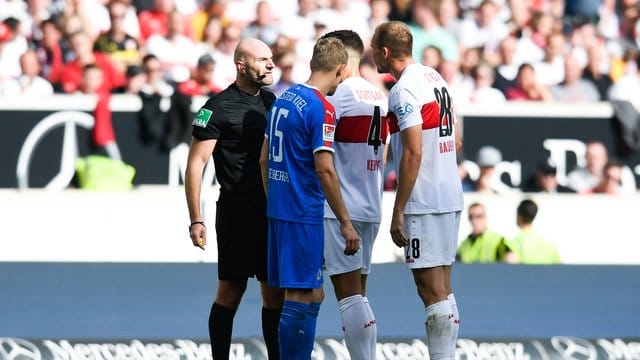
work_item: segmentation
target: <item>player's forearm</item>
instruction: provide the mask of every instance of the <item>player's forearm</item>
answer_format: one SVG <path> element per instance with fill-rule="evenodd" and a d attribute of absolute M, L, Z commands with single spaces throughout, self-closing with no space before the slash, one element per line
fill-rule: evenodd
<path fill-rule="evenodd" d="M 188 209 L 191 222 L 199 221 L 203 220 L 201 215 L 200 202 L 203 168 L 204 164 L 197 160 L 190 160 L 187 165 L 185 177 L 185 191 Z"/>
<path fill-rule="evenodd" d="M 316 172 L 326 197 L 327 202 L 339 221 L 343 224 L 351 221 L 342 197 L 339 184 L 338 178 L 335 170 L 329 169 L 318 169 Z"/>
<path fill-rule="evenodd" d="M 405 149 L 401 157 L 399 167 L 399 173 L 397 177 L 398 181 L 398 185 L 396 191 L 396 196 L 394 206 L 394 211 L 400 212 L 404 212 L 405 207 L 412 192 L 415 184 L 420 167 L 421 161 L 421 153 L 412 152 Z"/>

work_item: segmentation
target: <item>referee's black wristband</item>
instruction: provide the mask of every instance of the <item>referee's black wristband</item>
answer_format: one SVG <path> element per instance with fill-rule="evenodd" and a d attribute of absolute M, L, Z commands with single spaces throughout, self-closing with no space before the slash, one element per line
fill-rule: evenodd
<path fill-rule="evenodd" d="M 200 224 L 205 227 L 206 227 L 205 222 L 203 221 L 195 221 L 197 222 L 192 222 L 189 226 L 189 231 L 191 231 L 192 226 L 195 224 Z"/>

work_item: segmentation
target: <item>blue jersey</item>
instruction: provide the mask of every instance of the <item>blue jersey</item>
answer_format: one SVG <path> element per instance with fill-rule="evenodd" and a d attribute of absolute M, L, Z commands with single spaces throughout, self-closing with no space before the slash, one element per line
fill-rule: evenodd
<path fill-rule="evenodd" d="M 285 91 L 274 103 L 267 117 L 268 122 L 265 135 L 269 144 L 267 217 L 275 219 L 312 224 L 322 224 L 324 212 L 324 194 L 315 171 L 314 153 L 318 151 L 333 151 L 333 143 L 335 128 L 334 122 L 335 112 L 334 108 L 318 90 L 305 84 L 297 84 Z"/>

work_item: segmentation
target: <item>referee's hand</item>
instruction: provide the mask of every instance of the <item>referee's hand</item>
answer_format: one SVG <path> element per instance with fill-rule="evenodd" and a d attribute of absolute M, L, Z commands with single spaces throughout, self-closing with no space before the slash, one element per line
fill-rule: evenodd
<path fill-rule="evenodd" d="M 205 251 L 206 241 L 206 227 L 202 224 L 196 223 L 191 226 L 190 231 L 190 235 L 193 245 L 200 248 Z"/>
<path fill-rule="evenodd" d="M 346 241 L 344 253 L 346 255 L 352 255 L 356 254 L 360 247 L 360 239 L 351 222 L 348 222 L 341 225 L 341 230 L 342 234 Z"/>

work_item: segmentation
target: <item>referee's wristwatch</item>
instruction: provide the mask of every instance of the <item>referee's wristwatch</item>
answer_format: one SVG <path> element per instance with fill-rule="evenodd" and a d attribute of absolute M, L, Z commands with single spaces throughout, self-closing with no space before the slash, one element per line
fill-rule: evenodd
<path fill-rule="evenodd" d="M 190 224 L 188 230 L 189 228 L 189 232 L 191 232 L 192 226 L 196 224 L 200 224 L 205 227 L 206 227 L 205 222 L 203 221 L 195 221 Z"/>

